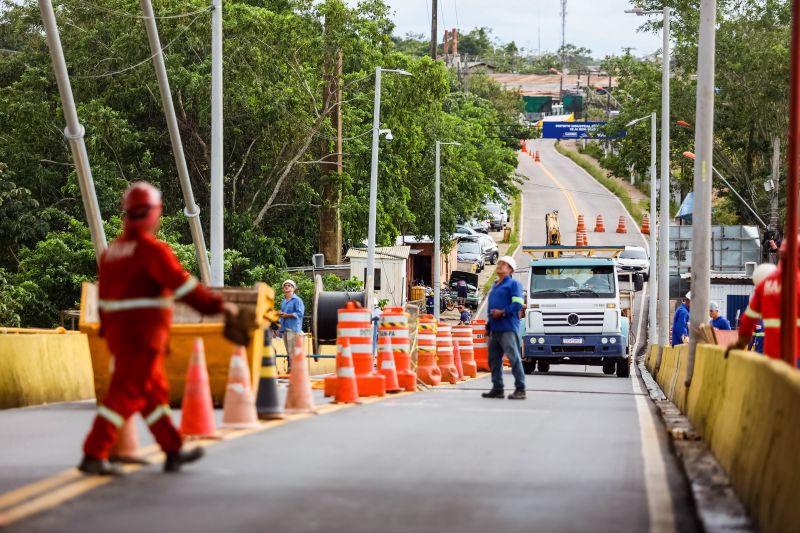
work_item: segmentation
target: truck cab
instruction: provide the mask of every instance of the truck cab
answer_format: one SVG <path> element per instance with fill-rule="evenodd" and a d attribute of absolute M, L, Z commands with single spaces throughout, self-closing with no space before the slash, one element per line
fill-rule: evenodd
<path fill-rule="evenodd" d="M 630 357 L 628 343 L 628 319 L 622 311 L 615 258 L 625 247 L 574 247 L 548 246 L 536 248 L 527 246 L 522 249 L 532 254 L 527 287 L 522 356 L 526 372 L 532 372 L 538 366 L 539 371 L 547 372 L 552 364 L 573 364 L 602 366 L 605 373 L 627 378 L 630 370 Z M 600 252 L 607 252 L 611 257 L 599 257 Z M 537 258 L 533 252 L 541 252 L 543 257 Z"/>

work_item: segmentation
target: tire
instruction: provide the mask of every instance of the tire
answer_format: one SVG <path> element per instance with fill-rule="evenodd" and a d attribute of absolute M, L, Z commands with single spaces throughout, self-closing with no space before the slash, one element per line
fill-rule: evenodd
<path fill-rule="evenodd" d="M 496 251 L 492 256 L 490 260 L 490 262 L 492 265 L 496 265 L 499 255 Z"/>
<path fill-rule="evenodd" d="M 617 367 L 617 363 L 611 362 L 612 363 L 607 363 L 603 364 L 602 369 L 604 374 L 607 375 L 613 375 L 615 372 Z"/>
<path fill-rule="evenodd" d="M 536 364 L 537 363 L 533 362 L 522 361 L 522 363 L 523 369 L 525 374 L 533 374 L 535 370 Z"/>
<path fill-rule="evenodd" d="M 546 362 L 539 361 L 538 364 L 538 371 L 541 372 L 548 372 L 550 369 L 550 364 Z"/>
<path fill-rule="evenodd" d="M 621 360 L 616 363 L 616 376 L 622 378 L 626 378 L 630 376 L 630 358 L 629 356 Z"/>

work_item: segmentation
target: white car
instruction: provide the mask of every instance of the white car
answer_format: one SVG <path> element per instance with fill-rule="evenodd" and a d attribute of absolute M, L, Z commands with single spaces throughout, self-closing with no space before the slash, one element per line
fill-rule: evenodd
<path fill-rule="evenodd" d="M 643 273 L 645 280 L 649 279 L 649 268 L 650 264 L 649 257 L 645 248 L 636 246 L 626 246 L 624 251 L 616 258 L 617 267 L 620 274 L 634 273 Z"/>

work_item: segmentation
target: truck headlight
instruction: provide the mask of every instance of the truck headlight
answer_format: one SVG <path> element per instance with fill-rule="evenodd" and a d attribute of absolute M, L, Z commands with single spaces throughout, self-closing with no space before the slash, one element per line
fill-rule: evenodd
<path fill-rule="evenodd" d="M 608 339 L 604 337 L 601 338 L 601 342 L 602 344 L 606 344 L 608 343 Z"/>
<path fill-rule="evenodd" d="M 533 337 L 531 337 L 530 342 L 532 344 L 536 344 L 537 340 L 537 338 Z"/>
<path fill-rule="evenodd" d="M 617 341 L 618 340 L 614 337 L 610 338 L 610 344 L 615 344 Z"/>
<path fill-rule="evenodd" d="M 538 343 L 540 344 L 544 344 L 545 340 L 543 337 L 541 337 L 538 339 Z"/>

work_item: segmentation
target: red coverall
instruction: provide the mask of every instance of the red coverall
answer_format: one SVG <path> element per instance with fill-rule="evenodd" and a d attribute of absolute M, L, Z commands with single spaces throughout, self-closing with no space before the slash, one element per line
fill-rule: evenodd
<path fill-rule="evenodd" d="M 781 297 L 781 270 L 780 267 L 763 280 L 756 288 L 747 308 L 741 318 L 738 330 L 740 338 L 752 336 L 758 321 L 762 319 L 764 328 L 764 354 L 771 358 L 780 359 Z M 798 345 L 800 347 L 800 328 L 796 326 Z M 795 297 L 800 304 L 800 293 Z M 800 272 L 798 278 L 798 287 L 800 287 Z"/>
<path fill-rule="evenodd" d="M 117 437 L 118 430 L 127 418 L 136 412 L 141 412 L 158 443 L 165 452 L 178 452 L 182 445 L 182 438 L 170 419 L 168 384 L 164 371 L 163 361 L 168 345 L 173 300 L 181 300 L 204 314 L 221 313 L 223 301 L 219 295 L 210 291 L 184 270 L 169 246 L 145 230 L 127 229 L 123 235 L 112 243 L 102 256 L 99 267 L 99 302 L 101 330 L 114 357 L 114 369 L 110 385 L 84 446 L 85 454 L 100 459 L 106 459 Z"/>

